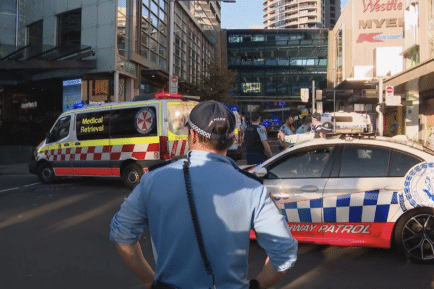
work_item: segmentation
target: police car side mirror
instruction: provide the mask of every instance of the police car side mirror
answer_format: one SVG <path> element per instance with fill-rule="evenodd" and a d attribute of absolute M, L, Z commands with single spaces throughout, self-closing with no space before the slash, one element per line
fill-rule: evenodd
<path fill-rule="evenodd" d="M 262 178 L 266 176 L 267 174 L 268 173 L 266 168 L 260 167 L 262 168 L 258 168 L 254 173 L 255 176 L 259 178 Z"/>

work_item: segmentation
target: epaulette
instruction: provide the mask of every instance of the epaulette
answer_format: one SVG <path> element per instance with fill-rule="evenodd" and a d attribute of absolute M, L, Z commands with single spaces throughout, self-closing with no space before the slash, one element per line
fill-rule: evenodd
<path fill-rule="evenodd" d="M 152 171 L 159 168 L 170 164 L 178 160 L 172 159 L 171 160 L 167 160 L 159 162 L 150 166 L 148 169 L 148 171 Z"/>
<path fill-rule="evenodd" d="M 257 181 L 262 184 L 263 184 L 263 180 L 260 178 L 256 176 L 255 175 L 248 172 L 244 171 L 240 169 L 238 169 L 239 172 L 248 177 Z"/>

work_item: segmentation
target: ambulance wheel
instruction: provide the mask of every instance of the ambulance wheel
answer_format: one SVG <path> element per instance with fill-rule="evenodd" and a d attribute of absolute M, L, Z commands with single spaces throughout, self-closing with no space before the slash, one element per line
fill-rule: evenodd
<path fill-rule="evenodd" d="M 141 178 L 143 174 L 143 170 L 140 165 L 136 164 L 130 164 L 125 167 L 125 168 L 122 175 L 122 178 L 125 186 L 132 189 L 139 183 Z"/>
<path fill-rule="evenodd" d="M 409 212 L 400 219 L 395 230 L 395 240 L 397 248 L 404 257 L 416 263 L 434 263 L 434 208 L 422 207 Z"/>
<path fill-rule="evenodd" d="M 48 184 L 53 182 L 55 178 L 55 174 L 54 171 L 49 163 L 44 163 L 39 166 L 37 175 L 40 181 L 45 184 Z"/>

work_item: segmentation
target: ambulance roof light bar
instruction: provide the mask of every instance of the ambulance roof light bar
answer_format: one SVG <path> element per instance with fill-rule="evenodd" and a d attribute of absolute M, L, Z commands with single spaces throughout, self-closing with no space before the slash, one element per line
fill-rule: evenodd
<path fill-rule="evenodd" d="M 179 99 L 186 100 L 184 99 L 200 100 L 200 97 L 198 96 L 190 96 L 178 94 L 169 93 L 165 92 L 161 92 L 163 93 L 157 93 L 155 94 L 155 98 L 160 99 Z"/>

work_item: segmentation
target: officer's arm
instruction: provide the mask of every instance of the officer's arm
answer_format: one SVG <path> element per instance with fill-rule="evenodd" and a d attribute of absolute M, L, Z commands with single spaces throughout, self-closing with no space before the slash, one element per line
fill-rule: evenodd
<path fill-rule="evenodd" d="M 264 266 L 259 274 L 255 279 L 259 282 L 260 288 L 269 288 L 269 287 L 274 285 L 285 275 L 286 271 L 282 272 L 277 272 L 271 264 L 268 256 L 267 258 L 264 265 Z"/>
<path fill-rule="evenodd" d="M 263 141 L 262 142 L 262 143 L 265 149 L 265 153 L 270 159 L 273 155 L 271 149 L 267 140 Z"/>
<path fill-rule="evenodd" d="M 142 249 L 138 241 L 131 245 L 116 244 L 119 253 L 125 263 L 132 272 L 149 288 L 151 288 L 155 275 L 154 271 L 144 257 Z"/>

